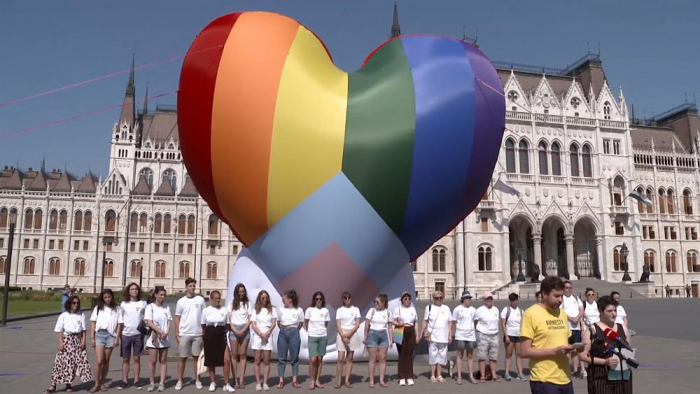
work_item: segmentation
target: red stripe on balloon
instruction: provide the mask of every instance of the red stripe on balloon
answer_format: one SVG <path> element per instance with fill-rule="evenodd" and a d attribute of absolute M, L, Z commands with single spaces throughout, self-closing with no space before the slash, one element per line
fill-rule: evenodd
<path fill-rule="evenodd" d="M 194 41 L 186 56 L 182 67 L 177 105 L 178 109 L 178 117 L 179 135 L 184 161 L 197 190 L 206 201 L 211 209 L 221 220 L 227 221 L 222 214 L 216 197 L 212 172 L 211 137 L 212 109 L 217 73 L 224 45 L 232 29 L 241 13 L 232 13 L 216 19 L 207 26 Z M 218 50 L 202 52 L 202 50 L 215 46 L 220 46 Z"/>

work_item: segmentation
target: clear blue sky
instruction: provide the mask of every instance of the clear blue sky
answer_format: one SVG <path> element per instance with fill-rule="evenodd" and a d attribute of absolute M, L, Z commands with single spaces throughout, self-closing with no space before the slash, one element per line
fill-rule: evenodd
<path fill-rule="evenodd" d="M 184 54 L 198 32 L 217 16 L 242 10 L 268 10 L 290 15 L 312 29 L 325 41 L 338 65 L 347 70 L 356 70 L 367 54 L 388 37 L 392 20 L 393 0 L 333 0 L 187 1 L 181 0 L 133 1 L 54 1 L 4 0 L 0 6 L 0 103 L 128 68 L 135 47 L 137 65 Z M 478 34 L 480 47 L 494 60 L 558 67 L 564 67 L 587 53 L 587 41 L 595 53 L 600 42 L 604 67 L 615 94 L 621 85 L 629 102 L 634 103 L 638 116 L 656 114 L 684 102 L 684 91 L 692 102 L 693 93 L 700 95 L 699 2 L 694 0 L 585 0 L 581 1 L 499 0 L 399 0 L 399 15 L 403 34 L 424 33 L 461 37 L 463 24 L 469 37 Z M 95 116 L 0 140 L 0 166 L 38 167 L 45 156 L 47 169 L 66 168 L 80 176 L 90 169 L 104 177 L 108 168 L 110 131 L 120 112 L 115 110 Z M 128 76 L 124 75 L 0 109 L 0 134 L 92 111 L 121 102 Z M 181 60 L 142 70 L 136 72 L 137 96 L 142 99 L 147 84 L 152 95 L 177 89 Z M 175 104 L 176 96 L 160 98 L 160 104 Z"/>

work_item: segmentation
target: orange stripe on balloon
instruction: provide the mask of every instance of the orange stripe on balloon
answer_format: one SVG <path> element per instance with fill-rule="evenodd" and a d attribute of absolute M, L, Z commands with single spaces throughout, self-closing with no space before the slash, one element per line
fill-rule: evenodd
<path fill-rule="evenodd" d="M 241 15 L 231 31 L 225 44 L 218 71 L 213 104 L 211 138 L 212 166 L 215 190 L 222 212 L 231 222 L 244 244 L 251 245 L 267 228 L 267 203 L 268 173 L 273 125 L 277 97 L 282 71 L 290 49 L 300 25 L 294 20 L 275 14 L 251 12 Z"/>

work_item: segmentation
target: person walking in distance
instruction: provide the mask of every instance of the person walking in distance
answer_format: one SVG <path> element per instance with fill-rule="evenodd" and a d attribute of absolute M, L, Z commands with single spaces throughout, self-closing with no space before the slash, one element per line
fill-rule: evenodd
<path fill-rule="evenodd" d="M 66 303 L 71 296 L 73 295 L 70 287 L 67 283 L 62 290 L 61 293 L 61 313 L 65 312 L 66 311 L 65 307 Z"/>
<path fill-rule="evenodd" d="M 480 378 L 481 383 L 486 382 L 486 365 L 488 361 L 491 370 L 494 382 L 500 382 L 501 378 L 496 374 L 497 368 L 497 361 L 499 346 L 499 338 L 498 338 L 500 322 L 499 317 L 499 310 L 493 304 L 493 294 L 489 291 L 485 291 L 482 297 L 484 300 L 484 305 L 478 308 L 474 317 L 477 343 L 477 355 L 479 360 Z"/>
<path fill-rule="evenodd" d="M 564 281 L 564 293 L 562 299 L 561 308 L 563 308 L 566 313 L 568 321 L 568 326 L 571 332 L 571 336 L 569 338 L 569 344 L 581 343 L 582 339 L 581 334 L 581 325 L 584 315 L 584 308 L 583 303 L 580 298 L 572 294 L 573 292 L 573 284 L 569 281 Z M 571 365 L 574 372 L 573 376 L 583 379 L 585 376 L 585 372 L 581 368 L 577 352 L 571 352 Z"/>
<path fill-rule="evenodd" d="M 178 344 L 178 380 L 174 390 L 181 390 L 183 386 L 183 380 L 187 358 L 191 356 L 193 360 L 193 368 L 196 389 L 200 389 L 203 387 L 199 377 L 197 368 L 199 356 L 203 349 L 203 345 L 201 321 L 202 313 L 205 308 L 205 301 L 203 297 L 195 293 L 196 289 L 196 280 L 192 278 L 185 279 L 186 291 L 186 295 L 179 300 L 176 305 L 175 320 L 175 337 Z"/>
<path fill-rule="evenodd" d="M 349 388 L 353 387 L 350 381 L 353 365 L 354 353 L 360 349 L 361 342 L 359 336 L 358 330 L 360 325 L 361 315 L 360 309 L 353 305 L 351 293 L 347 292 L 343 292 L 342 297 L 342 306 L 336 310 L 336 322 L 337 330 L 336 345 L 338 349 L 337 379 L 335 387 L 340 389 L 343 375 L 343 364 L 345 361 L 345 387 Z"/>
<path fill-rule="evenodd" d="M 122 381 L 118 389 L 125 389 L 128 385 L 128 378 L 130 367 L 130 362 L 133 356 L 134 372 L 134 386 L 137 390 L 141 388 L 139 381 L 141 368 L 140 357 L 144 349 L 144 334 L 138 330 L 144 319 L 146 301 L 141 299 L 141 289 L 137 283 L 131 283 L 124 288 L 123 299 L 120 305 L 123 323 L 120 351 L 120 357 L 122 357 Z"/>
<path fill-rule="evenodd" d="M 686 294 L 686 298 L 690 298 L 691 296 L 691 286 L 688 284 L 686 284 L 685 288 Z"/>
<path fill-rule="evenodd" d="M 229 349 L 227 345 L 227 337 L 229 322 L 229 315 L 225 307 L 221 305 L 221 293 L 213 290 L 210 294 L 210 305 L 202 311 L 201 321 L 203 336 L 204 355 L 205 354 L 204 364 L 208 369 L 210 380 L 209 392 L 216 391 L 216 367 L 221 366 L 224 370 L 229 369 L 230 359 Z M 224 384 L 224 391 L 228 392 L 231 388 L 227 380 Z"/>
<path fill-rule="evenodd" d="M 429 343 L 429 361 L 431 372 L 431 383 L 446 381 L 441 372 L 441 366 L 447 363 L 447 351 L 448 345 L 452 342 L 451 327 L 453 318 L 450 309 L 447 305 L 443 305 L 444 294 L 437 290 L 433 295 L 433 304 L 426 306 L 424 314 L 424 319 L 419 337 L 425 336 Z"/>
<path fill-rule="evenodd" d="M 580 352 L 580 347 L 574 348 L 569 342 L 571 331 L 565 310 L 561 306 L 565 286 L 561 279 L 551 276 L 544 279 L 541 283 L 541 300 L 529 308 L 523 313 L 521 329 L 521 356 L 530 360 L 530 388 L 532 394 L 574 394 L 569 363 L 568 354 L 574 352 Z"/>
<path fill-rule="evenodd" d="M 310 389 L 319 388 L 324 388 L 324 386 L 320 381 L 322 360 L 326 353 L 328 326 L 330 319 L 330 313 L 326 307 L 324 294 L 318 291 L 313 294 L 311 306 L 305 310 L 304 325 L 308 335 L 308 345 L 310 362 L 309 369 L 309 373 L 311 382 L 309 386 Z"/>
<path fill-rule="evenodd" d="M 521 355 L 521 340 L 520 335 L 522 316 L 523 311 L 519 307 L 519 295 L 512 292 L 509 296 L 510 305 L 506 307 L 502 310 L 500 315 L 501 319 L 501 327 L 504 334 L 503 336 L 505 348 L 505 368 L 504 377 L 506 381 L 511 381 L 510 370 L 511 358 L 515 352 L 517 374 L 517 380 L 527 380 L 527 378 L 523 373 L 523 363 Z"/>
<path fill-rule="evenodd" d="M 473 358 L 474 350 L 477 346 L 474 321 L 474 317 L 476 313 L 476 309 L 471 306 L 472 294 L 468 291 L 463 291 L 461 298 L 461 304 L 454 309 L 453 314 L 452 330 L 457 347 L 457 384 L 462 385 L 463 358 L 466 352 L 467 358 L 467 364 L 469 376 L 468 379 L 472 384 L 478 384 L 474 376 L 473 365 Z"/>
<path fill-rule="evenodd" d="M 100 294 L 90 319 L 91 323 L 91 346 L 95 349 L 96 359 L 95 386 L 89 391 L 94 392 L 98 390 L 107 391 L 107 386 L 105 382 L 109 367 L 112 352 L 115 347 L 119 346 L 123 320 L 120 308 L 117 306 L 113 291 L 109 289 L 104 289 Z"/>
<path fill-rule="evenodd" d="M 245 384 L 244 380 L 247 363 L 247 350 L 250 338 L 250 323 L 251 307 L 246 288 L 241 282 L 234 287 L 233 298 L 229 306 L 229 310 L 231 329 L 229 336 L 229 340 L 231 347 L 232 363 L 231 361 L 230 370 L 234 380 L 234 389 L 241 389 L 245 388 Z M 224 370 L 224 378 L 227 383 L 229 379 L 229 371 Z M 240 364 L 240 370 L 237 374 L 237 364 Z M 231 392 L 231 387 L 224 387 L 227 389 Z"/>
<path fill-rule="evenodd" d="M 624 325 L 627 330 L 628 327 L 628 319 L 626 311 L 620 303 L 620 299 L 621 297 L 619 292 L 613 291 L 610 295 L 617 303 L 616 314 L 616 318 L 615 322 Z"/>
<path fill-rule="evenodd" d="M 398 366 L 399 386 L 409 385 L 410 386 L 414 385 L 413 376 L 413 360 L 414 350 L 417 340 L 417 333 L 415 327 L 418 318 L 416 309 L 413 306 L 411 301 L 412 297 L 408 291 L 401 294 L 401 304 L 394 309 L 392 316 L 392 322 L 394 329 L 393 336 L 399 355 Z"/>
<path fill-rule="evenodd" d="M 146 340 L 146 348 L 149 349 L 149 378 L 150 384 L 147 391 L 152 392 L 156 390 L 155 377 L 156 365 L 160 362 L 160 382 L 157 389 L 160 392 L 164 391 L 167 371 L 167 359 L 170 342 L 169 335 L 172 318 L 170 307 L 165 303 L 166 291 L 163 286 L 156 286 L 153 291 L 152 296 L 153 302 L 147 305 L 144 317 L 145 323 L 151 331 Z"/>
<path fill-rule="evenodd" d="M 289 290 L 283 296 L 283 306 L 277 309 L 277 324 L 280 330 L 278 336 L 277 343 L 278 365 L 278 373 L 279 379 L 278 388 L 283 388 L 285 372 L 287 363 L 291 363 L 292 375 L 292 386 L 296 388 L 301 387 L 298 382 L 299 360 L 299 355 L 301 344 L 300 330 L 303 325 L 304 319 L 304 312 L 298 305 L 298 295 L 295 290 Z"/>

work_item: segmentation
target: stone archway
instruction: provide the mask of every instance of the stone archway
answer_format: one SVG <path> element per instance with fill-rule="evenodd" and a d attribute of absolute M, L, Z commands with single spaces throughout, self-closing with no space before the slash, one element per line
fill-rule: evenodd
<path fill-rule="evenodd" d="M 574 256 L 575 272 L 578 277 L 593 277 L 600 278 L 599 259 L 597 249 L 596 228 L 591 219 L 585 217 L 578 220 L 574 227 Z"/>
<path fill-rule="evenodd" d="M 551 276 L 568 277 L 566 241 L 565 232 L 566 234 L 565 226 L 562 220 L 555 216 L 551 216 L 544 221 L 542 228 L 542 249 L 543 269 L 542 273 L 546 276 Z"/>
<path fill-rule="evenodd" d="M 529 278 L 533 275 L 534 256 L 533 237 L 533 227 L 530 221 L 521 216 L 517 216 L 509 221 L 509 246 L 510 256 L 509 260 L 510 274 L 511 279 L 515 280 L 519 271 L 518 265 L 523 264 L 523 274 Z"/>

